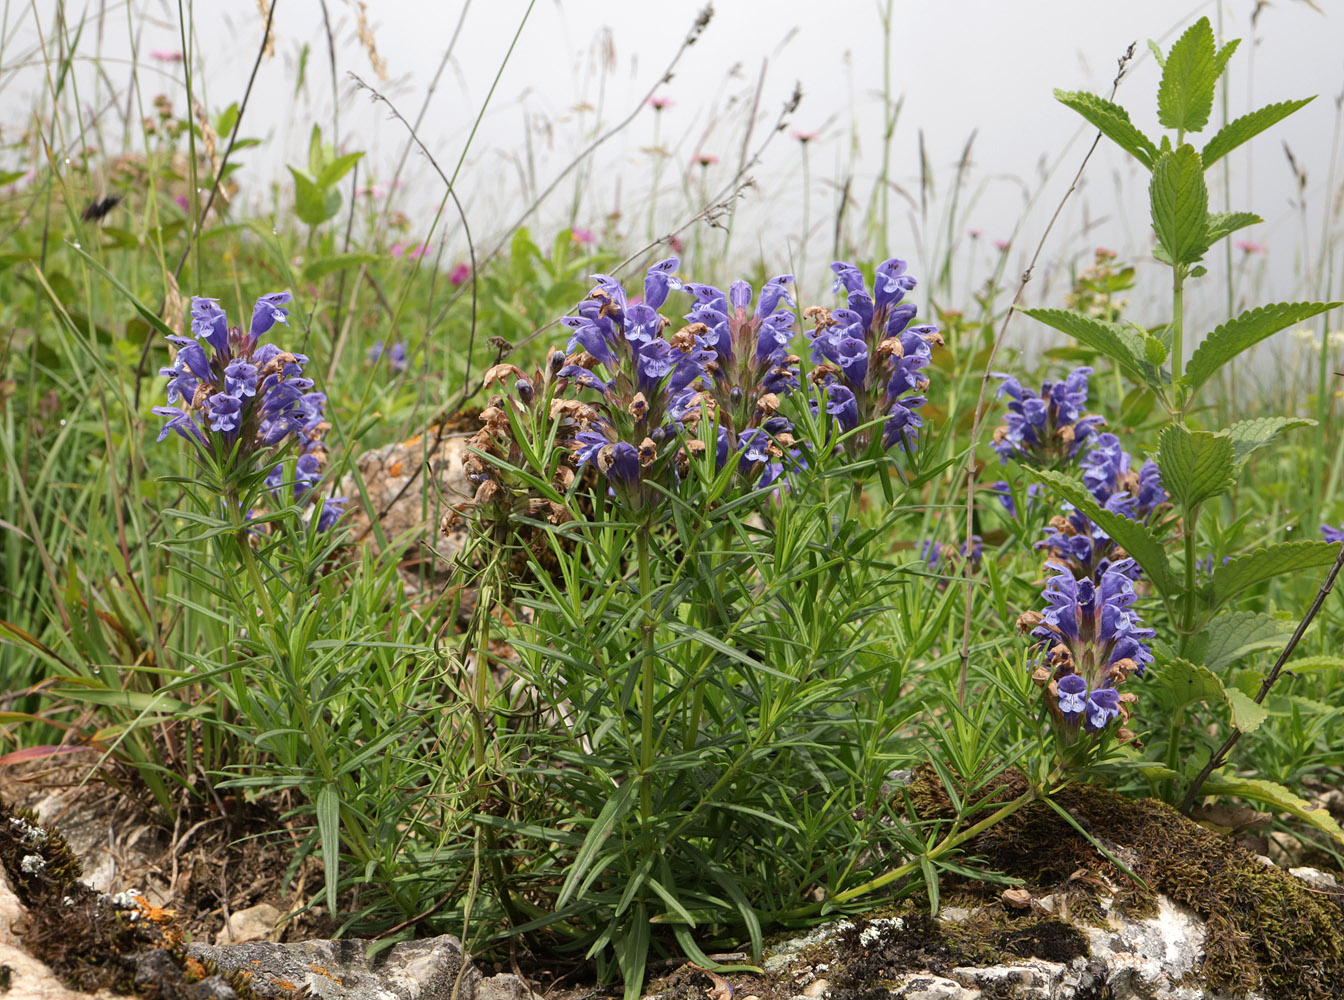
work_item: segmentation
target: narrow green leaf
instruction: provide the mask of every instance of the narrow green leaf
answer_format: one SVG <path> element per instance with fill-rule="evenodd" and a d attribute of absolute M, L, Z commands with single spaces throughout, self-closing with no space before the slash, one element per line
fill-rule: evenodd
<path fill-rule="evenodd" d="M 1262 705 L 1255 702 L 1253 698 L 1236 688 L 1225 688 L 1224 695 L 1231 712 L 1233 725 L 1243 733 L 1250 733 L 1256 730 L 1268 715 L 1268 710 Z"/>
<path fill-rule="evenodd" d="M 340 798 L 338 788 L 332 784 L 325 784 L 318 791 L 315 804 L 324 870 L 327 904 L 334 911 L 338 897 L 340 853 Z"/>
<path fill-rule="evenodd" d="M 567 878 L 553 906 L 557 910 L 563 907 L 572 897 L 605 840 L 632 804 L 639 780 L 631 776 L 612 794 L 594 821 L 580 849 L 576 854 Z"/>
<path fill-rule="evenodd" d="M 1148 47 L 1156 62 L 1159 68 L 1164 68 L 1166 64 L 1166 56 L 1156 41 L 1150 39 L 1147 43 Z"/>
<path fill-rule="evenodd" d="M 1216 608 L 1245 589 L 1294 571 L 1329 565 L 1334 562 L 1337 551 L 1335 544 L 1317 541 L 1303 541 L 1278 544 L 1259 549 L 1234 559 L 1215 570 L 1212 582 L 1213 603 Z"/>
<path fill-rule="evenodd" d="M 1204 17 L 1189 27 L 1173 46 L 1166 58 L 1158 93 L 1158 121 L 1166 128 L 1183 131 L 1200 131 L 1207 124 L 1212 108 L 1218 71 L 1216 44 L 1209 18 Z"/>
<path fill-rule="evenodd" d="M 1225 795 L 1238 797 L 1272 806 L 1280 811 L 1286 812 L 1326 833 L 1340 844 L 1344 844 L 1344 831 L 1325 808 L 1311 805 L 1283 786 L 1267 780 L 1238 777 L 1226 771 L 1220 771 L 1209 777 L 1201 788 L 1201 795 Z"/>
<path fill-rule="evenodd" d="M 1273 417 L 1258 417 L 1236 423 L 1220 432 L 1231 439 L 1234 450 L 1234 459 L 1239 467 L 1251 453 L 1273 440 L 1278 434 L 1286 430 L 1316 425 L 1317 421 L 1307 418 Z"/>
<path fill-rule="evenodd" d="M 1282 621 L 1269 615 L 1257 612 L 1234 611 L 1220 615 L 1211 620 L 1201 633 L 1206 640 L 1202 653 L 1202 662 L 1211 670 L 1218 670 L 1257 650 L 1280 646 L 1290 637 L 1295 627 L 1294 623 Z"/>
<path fill-rule="evenodd" d="M 1172 152 L 1161 154 L 1155 162 L 1149 188 L 1152 222 L 1159 243 L 1174 264 L 1192 264 L 1200 260 L 1211 244 L 1208 235 L 1208 194 L 1198 153 L 1187 143 Z"/>
<path fill-rule="evenodd" d="M 141 301 L 125 284 L 103 265 L 81 248 L 71 244 L 66 244 L 115 288 L 125 300 L 130 302 L 145 321 L 153 328 L 165 336 L 177 335 L 158 315 Z"/>
<path fill-rule="evenodd" d="M 1244 115 L 1223 126 L 1210 140 L 1202 152 L 1202 160 L 1206 169 L 1231 151 L 1309 103 L 1314 97 L 1272 104 Z"/>
<path fill-rule="evenodd" d="M 1076 480 L 1054 471 L 1025 468 L 1025 473 L 1047 486 L 1102 528 L 1138 562 L 1160 593 L 1168 594 L 1176 590 L 1181 584 L 1173 577 L 1163 544 L 1143 524 L 1102 508 L 1082 484 Z"/>
<path fill-rule="evenodd" d="M 1212 244 L 1238 230 L 1262 222 L 1262 218 L 1254 213 L 1246 212 L 1210 213 L 1207 222 L 1208 243 Z"/>
<path fill-rule="evenodd" d="M 1157 146 L 1131 122 L 1127 110 L 1112 102 L 1091 93 L 1056 89 L 1054 95 L 1056 99 L 1079 114 L 1146 167 L 1151 169 L 1157 154 Z"/>
<path fill-rule="evenodd" d="M 1146 356 L 1144 339 L 1134 331 L 1120 325 L 1101 321 L 1074 311 L 1054 309 L 1026 309 L 1023 313 L 1072 337 L 1085 346 L 1103 353 L 1115 361 L 1133 378 L 1159 390 L 1170 383 L 1170 376 L 1156 367 Z"/>
<path fill-rule="evenodd" d="M 1340 306 L 1340 302 L 1272 303 L 1246 312 L 1218 327 L 1206 336 L 1191 357 L 1182 381 L 1193 392 L 1232 358 L 1275 333 L 1305 319 Z"/>
<path fill-rule="evenodd" d="M 1188 511 L 1211 498 L 1227 492 L 1233 484 L 1234 461 L 1232 441 L 1227 437 L 1205 432 L 1191 431 L 1179 423 L 1172 423 L 1161 433 L 1158 460 L 1163 485 L 1176 501 Z"/>

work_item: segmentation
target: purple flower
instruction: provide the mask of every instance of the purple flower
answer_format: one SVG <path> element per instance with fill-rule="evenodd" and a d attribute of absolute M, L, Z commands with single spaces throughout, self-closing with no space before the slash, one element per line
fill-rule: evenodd
<path fill-rule="evenodd" d="M 316 526 L 318 531 L 329 531 L 339 519 L 343 516 L 350 501 L 345 497 L 329 497 L 324 500 L 318 517 Z"/>
<path fill-rule="evenodd" d="M 225 369 L 225 392 L 233 395 L 250 396 L 255 396 L 257 389 L 258 370 L 256 366 L 242 359 L 235 359 L 229 363 Z"/>
<path fill-rule="evenodd" d="M 1121 447 L 1119 438 L 1110 432 L 1093 436 L 1093 445 L 1084 457 L 1082 476 L 1084 484 L 1101 505 L 1130 519 L 1147 522 L 1154 511 L 1168 499 L 1162 484 L 1160 470 L 1155 462 L 1148 459 L 1137 473 L 1131 471 L 1132 459 Z"/>
<path fill-rule="evenodd" d="M 999 501 L 1010 516 L 1016 518 L 1018 514 L 1017 508 L 1013 499 L 1011 487 L 1007 481 L 1000 480 L 993 484 L 989 491 L 998 496 Z M 1029 517 L 1037 508 L 1043 488 L 1040 483 L 1031 483 L 1026 488 L 1026 512 Z"/>
<path fill-rule="evenodd" d="M 682 287 L 696 299 L 685 319 L 703 360 L 706 406 L 702 417 L 716 419 L 723 431 L 721 442 L 736 441 L 739 449 L 750 447 L 750 458 L 744 453 L 737 465 L 745 480 L 758 485 L 766 465 L 792 443 L 790 424 L 776 415 L 781 399 L 799 387 L 798 358 L 788 351 L 795 323 L 792 275 L 779 275 L 765 282 L 753 310 L 754 289 L 745 281 L 732 282 L 727 293 L 714 286 L 688 283 Z"/>
<path fill-rule="evenodd" d="M 1044 381 L 1039 396 L 1026 392 L 1016 378 L 1004 374 L 997 396 L 1010 398 L 1005 424 L 995 429 L 992 446 L 1004 464 L 1012 457 L 1047 466 L 1061 465 L 1073 460 L 1089 437 L 1104 421 L 1103 417 L 1085 414 L 1088 391 L 1088 378 L 1093 369 L 1084 366 L 1074 370 L 1063 382 Z"/>
<path fill-rule="evenodd" d="M 632 507 L 641 509 L 654 501 L 658 492 L 644 485 L 655 480 L 669 488 L 674 482 L 673 456 L 687 454 L 678 444 L 678 426 L 696 422 L 702 415 L 694 403 L 703 387 L 707 366 L 715 356 L 686 329 L 669 338 L 665 337 L 668 321 L 656 312 L 672 289 L 683 287 L 675 274 L 680 261 L 670 257 L 649 267 L 644 281 L 643 302 L 631 304 L 622 286 L 610 275 L 592 275 L 596 287 L 563 322 L 571 332 L 565 363 L 558 370 L 558 377 L 573 386 L 601 394 L 571 444 L 577 464 L 593 466 L 604 475 L 617 497 Z"/>
<path fill-rule="evenodd" d="M 1058 707 L 1066 722 L 1076 725 L 1080 721 L 1087 704 L 1088 694 L 1086 681 L 1078 674 L 1072 674 L 1060 679 L 1056 684 Z"/>
<path fill-rule="evenodd" d="M 242 401 L 236 397 L 222 392 L 210 396 L 207 401 L 207 409 L 210 422 L 210 428 L 215 431 L 226 432 L 234 432 L 238 430 L 241 421 Z"/>
<path fill-rule="evenodd" d="M 835 388 L 847 389 L 848 395 L 840 394 L 844 404 L 837 413 L 828 402 L 827 411 L 837 418 L 845 432 L 881 421 L 880 449 L 886 450 L 899 443 L 908 448 L 914 446 L 922 420 L 917 411 L 926 401 L 922 394 L 929 382 L 921 372 L 931 361 L 931 346 L 943 344 L 935 325 L 911 326 L 917 307 L 900 301 L 917 283 L 906 271 L 906 263 L 894 257 L 877 266 L 871 295 L 858 268 L 842 261 L 831 264 L 836 277 L 834 290 L 846 292 L 846 307 L 828 311 L 814 306 L 806 312 L 815 322 L 815 330 L 810 333 L 813 384 L 827 391 L 828 400 L 835 401 Z M 875 435 L 862 429 L 849 446 L 857 453 L 864 453 Z"/>
<path fill-rule="evenodd" d="M 235 471 L 272 468 L 265 481 L 274 490 L 283 485 L 283 467 L 272 449 L 296 438 L 299 450 L 293 494 L 296 500 L 311 494 L 312 485 L 320 479 L 325 450 L 325 396 L 313 390 L 313 381 L 302 376 L 307 356 L 287 352 L 276 344 L 258 344 L 258 340 L 287 319 L 289 292 L 262 295 L 256 302 L 248 332 L 228 327 L 226 315 L 214 298 L 194 297 L 191 309 L 191 328 L 197 339 L 174 336 L 168 338 L 178 352 L 173 364 L 159 372 L 167 378 L 168 406 L 154 408 L 154 413 L 168 418 L 159 435 L 160 441 L 175 432 L 216 463 L 228 462 Z"/>
<path fill-rule="evenodd" d="M 388 366 L 392 372 L 397 373 L 406 372 L 409 368 L 409 359 L 407 345 L 405 341 L 393 343 L 390 348 L 386 348 L 384 342 L 380 340 L 369 348 L 366 356 L 368 361 L 375 364 L 386 355 Z"/>
<path fill-rule="evenodd" d="M 1321 525 L 1321 532 L 1325 541 L 1331 543 L 1337 543 L 1344 542 L 1344 523 L 1340 527 L 1336 528 L 1329 525 Z"/>
<path fill-rule="evenodd" d="M 1018 627 L 1035 638 L 1041 657 L 1033 677 L 1045 689 L 1046 705 L 1065 744 L 1077 741 L 1077 723 L 1081 712 L 1086 733 L 1104 730 L 1112 720 L 1128 716 L 1126 704 L 1136 699 L 1117 690 L 1132 675 L 1142 676 L 1153 655 L 1145 641 L 1155 634 L 1153 629 L 1145 628 L 1132 606 L 1136 598 L 1130 577 L 1114 566 L 1101 574 L 1099 583 L 1089 579 L 1078 579 L 1062 565 L 1050 563 L 1046 566 L 1057 571 L 1043 590 L 1048 605 L 1041 613 L 1029 612 L 1019 617 Z"/>

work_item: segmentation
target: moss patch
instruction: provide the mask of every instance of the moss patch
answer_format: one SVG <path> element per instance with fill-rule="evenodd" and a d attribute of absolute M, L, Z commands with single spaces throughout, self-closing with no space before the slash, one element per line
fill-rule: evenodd
<path fill-rule="evenodd" d="M 173 913 L 140 903 L 129 911 L 79 882 L 81 863 L 58 832 L 40 825 L 31 810 L 14 810 L 0 798 L 0 863 L 28 915 L 17 931 L 28 951 L 48 966 L 69 988 L 90 993 L 102 989 L 158 1000 L 196 995 L 190 986 L 217 973 L 185 958 L 186 936 L 174 926 Z M 243 998 L 252 996 L 241 976 L 221 976 Z"/>
<path fill-rule="evenodd" d="M 1137 917 L 1153 912 L 1156 892 L 1188 907 L 1208 923 L 1200 978 L 1211 989 L 1230 992 L 1259 989 L 1275 1000 L 1332 1000 L 1344 981 L 1344 893 L 1315 889 L 1278 868 L 1265 865 L 1253 853 L 1205 829 L 1163 803 L 1148 799 L 1133 800 L 1095 785 L 1069 787 L 1054 798 L 1086 830 L 1146 881 L 1150 891 L 1134 883 L 1044 803 L 1027 806 L 983 834 L 966 848 L 989 866 L 1021 879 L 1034 895 L 1063 891 L 1075 917 L 1100 900 L 1107 881 L 1119 890 L 1115 901 L 1121 913 Z M 922 818 L 951 817 L 950 803 L 932 769 L 918 773 L 909 793 Z M 1006 801 L 1026 790 L 1021 775 L 1009 775 L 995 797 Z M 985 896 L 995 887 L 963 882 L 956 887 L 965 894 Z"/>

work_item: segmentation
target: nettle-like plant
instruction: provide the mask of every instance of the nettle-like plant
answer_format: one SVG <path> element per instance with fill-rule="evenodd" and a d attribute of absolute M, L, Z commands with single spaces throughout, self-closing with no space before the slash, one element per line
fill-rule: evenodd
<path fill-rule="evenodd" d="M 1201 795 L 1228 794 L 1266 803 L 1312 823 L 1344 844 L 1344 832 L 1327 816 L 1273 782 L 1241 778 L 1223 766 L 1237 735 L 1254 731 L 1270 714 L 1266 699 L 1294 645 L 1292 623 L 1247 605 L 1272 580 L 1344 561 L 1339 545 L 1320 541 L 1274 542 L 1240 553 L 1202 552 L 1201 517 L 1216 502 L 1231 509 L 1231 494 L 1251 454 L 1288 429 L 1315 422 L 1290 416 L 1250 418 L 1217 430 L 1203 430 L 1194 416 L 1203 388 L 1233 359 L 1277 332 L 1340 305 L 1332 302 L 1277 303 L 1245 311 L 1200 338 L 1192 353 L 1184 324 L 1184 288 L 1207 272 L 1201 261 L 1215 244 L 1241 228 L 1262 221 L 1251 212 L 1210 212 L 1206 172 L 1227 154 L 1308 103 L 1310 98 L 1268 105 L 1227 123 L 1199 149 L 1188 139 L 1208 126 L 1217 84 L 1238 44 L 1235 40 L 1218 49 L 1207 17 L 1191 26 L 1165 55 L 1152 46 L 1163 71 L 1157 97 L 1159 123 L 1171 132 L 1155 142 L 1134 125 L 1123 107 L 1087 92 L 1056 92 L 1057 99 L 1082 115 L 1152 173 L 1149 189 L 1156 258 L 1171 269 L 1172 319 L 1153 332 L 1090 311 L 1033 309 L 1028 314 L 1105 356 L 1170 416 L 1159 438 L 1156 463 L 1173 508 L 1151 518 L 1106 501 L 1094 484 L 1036 464 L 1027 474 L 1053 491 L 1133 560 L 1160 608 L 1154 662 L 1142 690 L 1149 723 L 1160 723 L 1145 757 L 1132 757 L 1156 790 L 1188 807 Z M 1190 706 L 1202 701 L 1219 713 L 1228 738 L 1213 737 L 1205 725 L 1193 726 Z M 1289 642 L 1273 668 L 1232 669 L 1251 654 Z M 1102 456 L 1089 466 L 1095 480 L 1111 474 L 1119 486 L 1131 471 Z M 1058 707 L 1065 714 L 1076 705 L 1071 683 Z M 1139 491 L 1145 473 L 1139 470 L 1131 484 Z"/>

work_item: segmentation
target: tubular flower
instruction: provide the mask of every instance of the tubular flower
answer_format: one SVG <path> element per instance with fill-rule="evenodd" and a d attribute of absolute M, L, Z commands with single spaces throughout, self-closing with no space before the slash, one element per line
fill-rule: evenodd
<path fill-rule="evenodd" d="M 944 343 L 936 325 L 909 326 L 917 311 L 914 305 L 900 301 L 917 283 L 902 260 L 892 258 L 877 266 L 872 294 L 867 290 L 860 270 L 842 261 L 831 264 L 836 277 L 834 290 L 847 292 L 847 307 L 830 310 L 813 306 L 804 313 L 815 322 L 815 329 L 808 334 L 811 340 L 812 382 L 823 392 L 825 409 L 844 433 L 881 420 L 880 448 L 885 451 L 898 443 L 913 448 L 922 420 L 917 411 L 926 401 L 922 394 L 929 381 L 920 371 L 930 363 L 932 346 Z M 852 451 L 865 454 L 874 437 L 869 429 L 850 439 Z"/>
<path fill-rule="evenodd" d="M 1092 437 L 1093 445 L 1084 458 L 1082 476 L 1084 484 L 1101 506 L 1128 519 L 1148 523 L 1169 503 L 1157 464 L 1149 459 L 1136 473 L 1132 468 L 1132 461 L 1114 434 L 1103 433 Z M 1051 519 L 1044 538 L 1037 547 L 1047 549 L 1050 559 L 1068 566 L 1076 577 L 1098 580 L 1108 568 L 1117 567 L 1132 579 L 1138 580 L 1142 572 L 1105 531 L 1082 513 L 1069 507 L 1065 514 Z"/>
<path fill-rule="evenodd" d="M 367 360 L 375 365 L 386 356 L 388 366 L 393 373 L 401 373 L 407 371 L 410 366 L 410 361 L 406 342 L 402 341 L 396 342 L 387 347 L 382 340 L 378 340 L 370 347 L 366 355 Z"/>
<path fill-rule="evenodd" d="M 1061 466 L 1075 459 L 1086 441 L 1104 421 L 1104 417 L 1085 414 L 1090 366 L 1073 370 L 1063 382 L 1044 381 L 1039 395 L 1028 394 L 1015 377 L 999 374 L 1003 381 L 998 391 L 998 397 L 1010 396 L 1005 423 L 994 431 L 992 447 L 1005 465 L 1010 458 L 1048 467 Z"/>
<path fill-rule="evenodd" d="M 611 277 L 595 274 L 596 288 L 563 323 L 572 331 L 566 362 L 556 373 L 572 385 L 598 393 L 591 418 L 575 435 L 572 444 L 578 465 L 591 465 L 604 475 L 615 496 L 632 508 L 643 509 L 657 496 L 648 483 L 672 484 L 682 422 L 690 427 L 699 416 L 699 407 L 692 408 L 704 383 L 706 365 L 715 359 L 715 352 L 698 344 L 694 332 L 685 327 L 670 339 L 663 336 L 668 321 L 657 313 L 671 290 L 682 286 L 674 274 L 680 262 L 675 257 L 655 263 L 646 274 L 643 303 L 629 305 L 624 289 Z"/>
<path fill-rule="evenodd" d="M 691 400 L 699 406 L 697 418 L 718 420 L 717 462 L 721 467 L 735 453 L 740 473 L 750 484 L 764 486 L 778 476 L 778 468 L 794 442 L 789 422 L 776 414 L 782 398 L 799 387 L 798 358 L 788 351 L 796 319 L 790 308 L 796 304 L 789 291 L 793 275 L 782 275 L 766 281 L 753 312 L 749 312 L 754 290 L 744 281 L 733 282 L 727 294 L 713 286 L 689 283 L 683 286 L 697 301 L 685 318 L 689 324 L 675 337 L 692 336 L 696 347 L 713 355 L 705 364 L 704 390 Z"/>
<path fill-rule="evenodd" d="M 1107 509 L 1122 514 L 1129 519 L 1147 522 L 1158 507 L 1167 502 L 1167 494 L 1163 486 L 1159 467 L 1151 459 L 1144 462 L 1138 472 L 1131 471 L 1132 459 L 1122 448 L 1118 437 L 1110 432 L 1094 435 L 1094 444 L 1083 459 L 1082 477 L 1084 484 L 1100 504 Z"/>
<path fill-rule="evenodd" d="M 311 487 L 319 480 L 326 455 L 324 436 L 330 426 L 324 416 L 326 399 L 302 373 L 308 358 L 259 341 L 278 323 L 287 323 L 289 292 L 262 295 L 256 302 L 248 330 L 228 327 L 226 315 L 214 298 L 193 297 L 191 309 L 191 337 L 173 336 L 168 338 L 177 351 L 173 364 L 159 371 L 167 380 L 167 406 L 154 407 L 152 412 L 167 418 L 157 440 L 162 441 L 173 432 L 189 441 L 204 455 L 216 461 L 235 461 L 241 469 L 263 468 L 277 460 L 277 452 L 291 440 L 297 441 L 300 453 L 293 482 L 287 479 L 284 464 L 275 464 L 265 481 L 278 499 L 288 486 L 296 503 L 310 498 Z M 332 497 L 319 517 L 319 526 L 334 524 L 347 501 Z"/>
<path fill-rule="evenodd" d="M 1321 525 L 1320 529 L 1324 540 L 1329 543 L 1335 543 L 1344 542 L 1344 524 L 1337 528 L 1329 525 Z"/>
<path fill-rule="evenodd" d="M 1045 704 L 1057 734 L 1066 746 L 1077 743 L 1083 735 L 1106 731 L 1113 721 L 1127 722 L 1135 695 L 1118 690 L 1132 674 L 1141 676 L 1154 657 L 1145 641 L 1155 635 L 1130 608 L 1136 598 L 1131 580 L 1118 566 L 1103 572 L 1099 582 L 1076 579 L 1066 566 L 1049 564 L 1056 571 L 1043 592 L 1048 605 L 1043 612 L 1027 612 L 1018 618 L 1018 629 L 1031 635 L 1042 655 L 1032 676 L 1044 691 Z M 1128 740 L 1133 736 L 1122 730 L 1119 735 Z"/>

